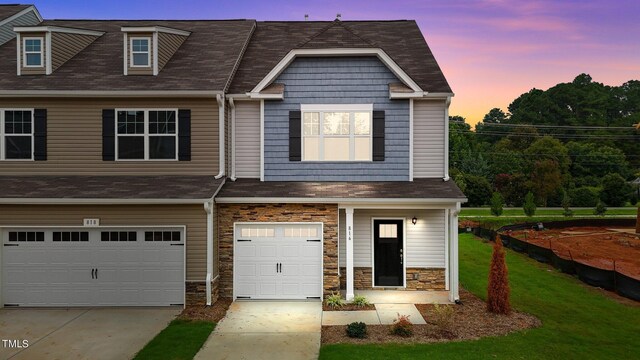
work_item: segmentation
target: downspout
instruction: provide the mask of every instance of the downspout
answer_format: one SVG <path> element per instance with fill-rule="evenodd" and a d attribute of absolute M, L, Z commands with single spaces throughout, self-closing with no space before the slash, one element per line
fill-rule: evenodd
<path fill-rule="evenodd" d="M 445 132 L 444 161 L 444 175 L 443 180 L 448 182 L 450 178 L 449 175 L 449 107 L 451 103 L 451 96 L 447 96 L 446 104 L 445 109 L 445 117 L 444 122 L 445 128 Z"/>
<path fill-rule="evenodd" d="M 210 306 L 212 301 L 212 297 L 211 293 L 212 289 L 213 263 L 213 198 L 212 199 L 204 203 L 204 208 L 206 212 L 207 216 L 207 239 L 206 243 L 207 245 L 207 264 L 206 287 L 206 305 Z"/>
<path fill-rule="evenodd" d="M 225 128 L 225 103 L 224 96 L 221 94 L 217 94 L 216 97 L 219 109 L 219 167 L 220 171 L 215 177 L 215 179 L 221 179 L 225 174 L 225 139 L 226 135 Z"/>
<path fill-rule="evenodd" d="M 236 180 L 236 165 L 235 160 L 236 162 L 235 139 L 235 105 L 234 100 L 232 97 L 228 99 L 231 112 L 230 126 L 231 128 L 230 147 L 231 157 L 230 166 L 231 180 L 234 181 Z"/>

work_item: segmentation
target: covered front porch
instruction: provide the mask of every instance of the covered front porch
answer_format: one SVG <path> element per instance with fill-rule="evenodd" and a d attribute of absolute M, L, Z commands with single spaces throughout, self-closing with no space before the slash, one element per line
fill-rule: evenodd
<path fill-rule="evenodd" d="M 379 204 L 372 199 L 365 203 L 348 202 L 339 204 L 338 259 L 341 291 L 348 302 L 356 295 L 364 295 L 371 303 L 441 303 L 454 302 L 459 299 L 458 288 L 458 215 L 461 202 L 453 200 L 435 203 L 427 200 L 422 202 L 418 199 L 390 204 L 380 199 Z"/>

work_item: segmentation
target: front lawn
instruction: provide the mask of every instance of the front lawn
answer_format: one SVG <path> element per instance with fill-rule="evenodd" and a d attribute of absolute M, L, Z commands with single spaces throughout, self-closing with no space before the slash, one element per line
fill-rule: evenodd
<path fill-rule="evenodd" d="M 560 273 L 548 266 L 538 263 L 524 255 L 508 250 L 507 256 L 512 294 L 512 305 L 519 310 L 533 314 L 543 321 L 542 327 L 506 336 L 479 340 L 438 344 L 406 345 L 329 345 L 321 347 L 320 358 L 325 359 L 494 359 L 625 359 L 639 358 L 640 350 L 638 335 L 640 331 L 640 306 L 623 305 L 569 276 Z M 490 245 L 469 234 L 461 234 L 460 239 L 460 274 L 462 287 L 485 299 L 491 249 Z"/>
<path fill-rule="evenodd" d="M 138 360 L 147 359 L 152 359 L 183 360 L 192 359 L 200 349 L 215 327 L 215 323 L 207 321 L 198 321 L 179 319 L 174 320 L 141 350 L 134 359 Z"/>

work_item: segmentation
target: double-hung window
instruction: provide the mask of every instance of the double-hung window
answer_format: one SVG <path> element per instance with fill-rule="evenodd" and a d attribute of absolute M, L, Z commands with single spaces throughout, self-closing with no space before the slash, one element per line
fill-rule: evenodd
<path fill-rule="evenodd" d="M 116 111 L 116 160 L 177 160 L 178 137 L 177 116 L 177 110 L 132 110 L 120 109 Z"/>
<path fill-rule="evenodd" d="M 25 37 L 23 40 L 23 67 L 43 67 L 43 39 L 39 37 Z"/>
<path fill-rule="evenodd" d="M 131 67 L 148 67 L 151 65 L 150 38 L 146 37 L 132 37 L 130 46 L 131 48 Z"/>
<path fill-rule="evenodd" d="M 301 105 L 302 117 L 302 161 L 372 161 L 372 105 Z"/>
<path fill-rule="evenodd" d="M 33 117 L 34 113 L 33 109 L 4 109 L 0 111 L 0 160 L 33 160 L 33 148 L 34 144 L 33 129 Z"/>

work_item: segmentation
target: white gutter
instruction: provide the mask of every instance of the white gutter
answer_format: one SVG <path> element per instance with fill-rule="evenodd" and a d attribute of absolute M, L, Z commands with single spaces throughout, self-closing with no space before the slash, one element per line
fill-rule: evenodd
<path fill-rule="evenodd" d="M 235 105 L 234 100 L 232 97 L 228 99 L 231 112 L 231 136 L 230 140 L 231 144 L 230 145 L 231 155 L 230 168 L 231 180 L 234 181 L 236 180 L 236 163 L 235 136 L 236 125 L 235 120 Z"/>
<path fill-rule="evenodd" d="M 118 97 L 122 96 L 131 97 L 182 97 L 205 98 L 211 98 L 216 97 L 222 93 L 219 91 L 210 91 L 206 90 L 202 91 L 196 90 L 174 91 L 152 90 L 116 90 L 112 91 L 88 90 L 0 90 L 0 97 L 67 97 L 71 96 L 76 97 Z"/>
<path fill-rule="evenodd" d="M 221 179 L 225 174 L 225 135 L 226 137 L 225 128 L 225 99 L 221 94 L 217 94 L 216 97 L 219 109 L 219 170 L 220 168 L 218 175 L 215 176 L 215 179 Z"/>
<path fill-rule="evenodd" d="M 443 181 L 450 181 L 449 172 L 449 107 L 451 103 L 451 96 L 448 96 L 446 101 L 444 121 L 445 142 L 444 151 L 444 174 Z"/>
<path fill-rule="evenodd" d="M 140 205 L 149 204 L 200 204 L 209 199 L 164 199 L 160 198 L 138 199 L 133 198 L 129 199 L 82 198 L 0 198 L 0 204 L 27 204 L 31 205 L 46 204 L 65 204 L 70 205 L 93 204 L 107 205 L 128 204 L 136 204 Z"/>
<path fill-rule="evenodd" d="M 434 198 L 428 199 L 422 198 L 330 198 L 308 197 L 226 197 L 222 198 L 216 198 L 216 203 L 320 203 L 371 204 L 448 204 L 453 203 L 466 202 L 467 198 Z"/>
<path fill-rule="evenodd" d="M 204 203 L 204 208 L 207 215 L 207 236 L 206 240 L 207 248 L 207 263 L 206 286 L 206 305 L 210 307 L 212 300 L 211 292 L 212 288 L 211 284 L 213 273 L 213 199 Z"/>

